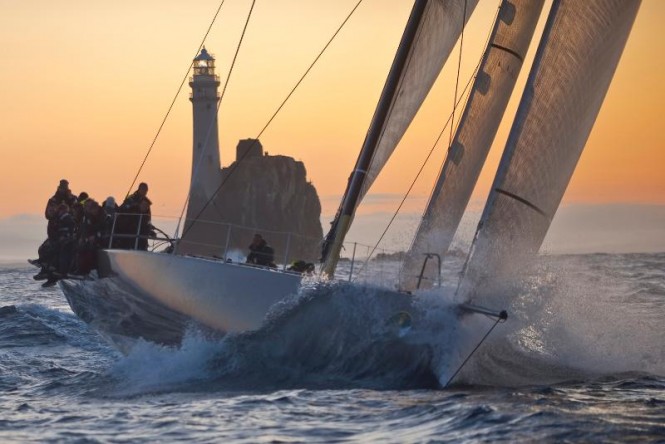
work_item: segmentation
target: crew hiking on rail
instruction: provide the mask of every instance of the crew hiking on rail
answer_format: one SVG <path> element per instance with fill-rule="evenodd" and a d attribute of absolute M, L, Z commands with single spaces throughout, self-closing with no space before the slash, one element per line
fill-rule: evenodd
<path fill-rule="evenodd" d="M 127 197 L 119 208 L 112 197 L 108 197 L 102 206 L 85 192 L 75 196 L 69 188 L 69 181 L 62 179 L 52 197 L 48 200 L 45 210 L 45 217 L 47 221 L 47 238 L 38 249 L 38 259 L 28 260 L 31 264 L 40 267 L 40 272 L 34 276 L 34 280 L 45 280 L 43 287 L 55 285 L 58 280 L 73 275 L 85 275 L 97 268 L 97 251 L 101 248 L 119 248 L 148 250 L 148 238 L 156 238 L 155 229 L 151 224 L 151 202 L 147 197 L 148 187 L 147 183 L 141 183 L 136 191 Z"/>

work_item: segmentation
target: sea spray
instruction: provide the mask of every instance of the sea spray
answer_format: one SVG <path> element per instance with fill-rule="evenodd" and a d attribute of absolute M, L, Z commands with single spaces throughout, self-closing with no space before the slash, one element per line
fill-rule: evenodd
<path fill-rule="evenodd" d="M 464 381 L 471 384 L 508 385 L 545 384 L 563 381 L 580 380 L 625 372 L 665 373 L 665 351 L 662 346 L 665 340 L 661 322 L 657 316 L 650 316 L 644 308 L 665 298 L 665 291 L 660 287 L 641 300 L 627 297 L 633 291 L 626 286 L 644 286 L 643 281 L 623 279 L 619 270 L 625 270 L 625 261 L 616 259 L 622 256 L 595 255 L 543 257 L 534 272 L 523 279 L 515 289 L 511 299 L 506 295 L 500 295 L 509 301 L 509 319 L 500 334 L 494 334 L 482 348 L 463 374 Z"/>
<path fill-rule="evenodd" d="M 124 396 L 171 391 L 186 387 L 190 389 L 211 378 L 209 362 L 220 350 L 224 346 L 222 341 L 210 339 L 196 331 L 188 331 L 180 347 L 166 346 L 140 340 L 136 341 L 130 352 L 125 356 L 120 358 L 110 369 L 109 374 L 116 382 L 115 396 Z"/>

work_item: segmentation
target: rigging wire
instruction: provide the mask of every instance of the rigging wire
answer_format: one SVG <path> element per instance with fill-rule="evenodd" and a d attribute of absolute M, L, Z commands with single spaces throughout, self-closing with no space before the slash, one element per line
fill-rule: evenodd
<path fill-rule="evenodd" d="M 429 152 L 421 165 L 419 170 L 384 230 L 365 261 L 354 279 L 355 282 L 366 268 L 366 266 L 390 228 L 407 199 L 433 153 L 433 152 L 443 135 L 448 126 L 454 118 L 455 107 L 459 106 L 462 97 L 464 97 L 471 83 L 476 77 L 485 55 L 486 50 L 481 57 L 472 74 L 466 84 L 459 99 L 454 104 L 453 109 Z M 493 26 L 488 33 L 484 47 L 487 48 L 491 38 Z M 493 21 L 494 24 L 499 16 L 500 8 L 498 8 Z M 459 80 L 460 69 L 458 64 L 457 80 Z M 439 174 L 441 174 L 442 169 L 448 154 L 447 153 Z M 432 191 L 427 202 L 431 201 L 433 190 Z M 466 0 L 465 3 L 465 9 L 464 16 L 466 16 Z M 456 90 L 455 96 L 458 96 Z"/>
<path fill-rule="evenodd" d="M 454 96 L 452 114 L 452 123 L 450 127 L 449 146 L 449 150 L 452 145 L 454 132 L 454 119 L 456 108 L 459 80 L 461 68 L 463 51 L 464 33 L 466 23 L 467 7 L 467 0 L 465 0 L 463 10 L 462 23 L 460 39 L 460 46 L 459 51 L 457 71 Z"/>
<path fill-rule="evenodd" d="M 205 149 L 207 148 L 212 129 L 215 126 L 221 105 L 223 99 L 233 71 L 236 63 L 237 58 L 245 36 L 246 32 L 255 4 L 256 0 L 253 0 L 244 26 L 229 69 L 220 97 L 217 103 L 215 114 L 211 120 L 207 131 L 203 146 L 192 175 L 193 180 L 197 175 L 204 156 Z M 192 188 L 192 181 L 190 181 L 190 186 L 178 220 L 174 237 L 177 238 L 177 237 L 185 210 L 190 199 Z M 213 201 L 213 206 L 221 213 Z"/>
<path fill-rule="evenodd" d="M 212 20 L 208 27 L 194 56 L 191 63 L 188 66 L 184 76 L 158 129 L 141 164 L 125 196 L 129 196 L 151 152 L 164 126 L 186 81 L 189 75 L 189 73 L 193 64 L 193 60 L 200 52 L 214 24 L 225 1 L 226 0 L 222 0 L 214 15 Z"/>
<path fill-rule="evenodd" d="M 317 56 L 284 99 L 270 118 L 254 139 L 252 146 L 256 143 L 288 101 L 315 65 L 355 12 L 364 0 L 359 0 Z M 250 149 L 246 150 L 241 157 L 236 160 L 234 168 L 230 170 L 226 176 L 210 198 L 193 219 L 191 224 L 184 229 L 182 236 L 184 237 L 194 225 L 205 210 L 214 199 L 232 175 L 236 170 L 239 163 L 243 161 L 247 155 L 251 150 L 251 146 Z"/>
<path fill-rule="evenodd" d="M 492 332 L 499 323 L 505 322 L 506 318 L 499 317 L 475 347 L 465 359 L 462 363 L 448 380 L 443 388 L 447 387 L 462 369 L 474 354 L 484 342 Z"/>
<path fill-rule="evenodd" d="M 432 155 L 449 124 L 451 124 L 453 116 L 451 112 L 449 116 L 426 157 L 422 163 L 417 173 L 387 225 L 365 261 L 353 280 L 356 281 L 359 276 L 364 272 L 367 265 L 381 242 L 385 236 L 406 201 Z M 461 102 L 476 75 L 477 68 L 468 81 L 456 105 L 457 107 Z"/>

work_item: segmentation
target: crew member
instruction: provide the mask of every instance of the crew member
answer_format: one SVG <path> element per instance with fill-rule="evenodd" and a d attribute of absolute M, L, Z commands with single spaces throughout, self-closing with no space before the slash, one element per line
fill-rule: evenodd
<path fill-rule="evenodd" d="M 70 207 L 75 204 L 77 200 L 69 188 L 69 182 L 65 179 L 61 179 L 55 193 L 49 200 L 47 204 L 47 209 L 49 204 L 54 205 L 58 205 L 64 203 Z M 45 209 L 45 216 L 47 219 L 49 218 Z"/>
<path fill-rule="evenodd" d="M 148 184 L 141 182 L 137 190 L 125 199 L 119 210 L 119 215 L 117 218 L 116 227 L 118 232 L 124 234 L 125 238 L 119 243 L 125 248 L 130 249 L 137 248 L 142 250 L 146 250 L 148 245 L 147 237 L 155 237 L 154 230 L 151 224 L 151 206 L 152 202 L 147 198 Z M 127 237 L 128 235 L 139 236 L 138 239 Z"/>
<path fill-rule="evenodd" d="M 246 263 L 264 266 L 276 267 L 274 260 L 274 249 L 268 245 L 264 238 L 259 234 L 255 234 L 252 242 L 249 246 L 250 253 L 247 257 Z"/>
<path fill-rule="evenodd" d="M 72 264 L 75 248 L 76 239 L 75 238 L 76 225 L 67 204 L 62 203 L 58 206 L 57 213 L 57 239 L 55 247 L 55 253 L 57 261 L 57 273 L 52 273 L 42 287 L 54 286 L 58 279 L 67 276 Z"/>

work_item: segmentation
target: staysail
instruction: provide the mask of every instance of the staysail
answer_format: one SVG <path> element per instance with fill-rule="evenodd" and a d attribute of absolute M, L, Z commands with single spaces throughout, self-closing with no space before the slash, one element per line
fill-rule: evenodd
<path fill-rule="evenodd" d="M 518 77 L 545 0 L 512 0 L 502 2 L 494 27 L 466 105 L 443 166 L 408 254 L 401 270 L 400 288 L 414 291 L 420 282 L 424 255 L 428 253 L 446 254 L 469 200 L 497 131 Z M 430 261 L 427 269 L 422 270 L 423 286 L 430 286 L 439 273 Z"/>
<path fill-rule="evenodd" d="M 333 276 L 345 236 L 350 226 L 355 210 L 396 147 L 434 83 L 478 0 L 416 0 L 408 21 L 367 135 L 350 179 L 339 209 L 324 243 L 322 255 L 323 264 L 322 273 Z"/>
<path fill-rule="evenodd" d="M 485 295 L 496 301 L 502 283 L 519 273 L 538 252 L 584 147 L 605 96 L 630 32 L 641 0 L 555 0 L 531 71 L 485 208 L 480 222 L 464 278 L 458 292 L 458 298 L 481 303 Z"/>

